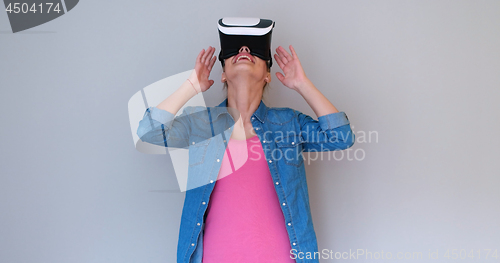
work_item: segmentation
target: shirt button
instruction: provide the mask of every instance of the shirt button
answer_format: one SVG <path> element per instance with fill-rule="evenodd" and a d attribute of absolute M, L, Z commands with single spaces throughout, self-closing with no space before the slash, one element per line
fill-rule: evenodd
<path fill-rule="evenodd" d="M 267 141 L 263 140 L 262 142 L 265 143 Z"/>
<path fill-rule="evenodd" d="M 279 182 L 276 182 L 276 185 L 279 185 Z"/>
<path fill-rule="evenodd" d="M 250 118 L 253 120 L 256 118 L 254 117 Z"/>
<path fill-rule="evenodd" d="M 192 144 L 194 145 L 195 143 L 193 140 Z"/>
<path fill-rule="evenodd" d="M 223 141 L 226 142 L 226 140 Z"/>
<path fill-rule="evenodd" d="M 207 204 L 205 203 L 207 202 L 202 202 L 203 205 Z"/>
<path fill-rule="evenodd" d="M 269 163 L 272 163 L 272 160 L 269 160 Z"/>
<path fill-rule="evenodd" d="M 288 226 L 291 226 L 291 223 L 288 223 Z"/>
<path fill-rule="evenodd" d="M 210 183 L 213 183 L 215 181 L 211 180 L 210 179 Z"/>
<path fill-rule="evenodd" d="M 293 145 L 294 145 L 294 142 L 290 143 Z"/>
<path fill-rule="evenodd" d="M 255 127 L 255 130 L 259 130 L 258 126 L 256 129 Z"/>
<path fill-rule="evenodd" d="M 200 226 L 200 223 L 197 223 L 198 226 Z"/>
<path fill-rule="evenodd" d="M 217 162 L 220 162 L 220 159 L 217 159 Z"/>
<path fill-rule="evenodd" d="M 294 247 L 296 244 L 297 243 L 293 243 Z"/>
<path fill-rule="evenodd" d="M 287 205 L 285 204 L 287 203 L 282 203 L 283 206 Z"/>
<path fill-rule="evenodd" d="M 192 243 L 191 246 L 194 246 L 196 244 Z"/>

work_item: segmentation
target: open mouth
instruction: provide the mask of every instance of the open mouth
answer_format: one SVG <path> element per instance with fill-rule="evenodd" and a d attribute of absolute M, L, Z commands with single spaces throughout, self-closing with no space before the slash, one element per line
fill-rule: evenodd
<path fill-rule="evenodd" d="M 240 61 L 245 60 L 249 61 L 253 63 L 255 63 L 252 58 L 251 56 L 244 54 L 240 54 L 234 59 L 237 59 L 233 62 L 236 63 Z"/>
<path fill-rule="evenodd" d="M 251 61 L 249 57 L 244 55 L 243 55 L 239 57 L 236 62 L 237 62 L 241 60 L 246 60 L 244 59 Z"/>

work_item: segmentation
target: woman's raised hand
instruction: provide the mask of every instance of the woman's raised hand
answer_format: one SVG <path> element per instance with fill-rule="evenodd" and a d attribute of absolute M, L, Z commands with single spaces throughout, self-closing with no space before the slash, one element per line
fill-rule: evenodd
<path fill-rule="evenodd" d="M 203 49 L 197 56 L 195 65 L 195 69 L 189 79 L 193 84 L 198 92 L 203 92 L 209 89 L 214 83 L 214 81 L 209 79 L 210 73 L 214 64 L 216 60 L 216 56 L 213 56 L 215 48 L 210 46 L 207 50 Z"/>
<path fill-rule="evenodd" d="M 279 46 L 276 50 L 277 54 L 274 54 L 274 57 L 284 74 L 277 72 L 276 75 L 279 80 L 287 87 L 293 89 L 297 91 L 303 84 L 309 81 L 305 74 L 297 55 L 295 51 L 291 45 L 289 47 L 291 52 L 291 56 L 283 47 Z"/>

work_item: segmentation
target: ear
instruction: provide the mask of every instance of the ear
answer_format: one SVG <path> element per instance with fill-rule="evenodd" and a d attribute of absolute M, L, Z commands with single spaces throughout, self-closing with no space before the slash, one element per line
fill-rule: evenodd
<path fill-rule="evenodd" d="M 226 78 L 225 72 L 222 72 L 221 78 L 221 82 L 223 83 L 226 82 L 227 79 Z"/>
<path fill-rule="evenodd" d="M 267 75 L 265 79 L 266 82 L 269 83 L 271 82 L 271 74 L 269 73 L 267 73 Z"/>

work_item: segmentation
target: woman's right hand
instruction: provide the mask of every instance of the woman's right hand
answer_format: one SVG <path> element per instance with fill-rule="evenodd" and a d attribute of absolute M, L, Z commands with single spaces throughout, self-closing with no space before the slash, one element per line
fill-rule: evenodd
<path fill-rule="evenodd" d="M 207 90 L 214 84 L 214 80 L 209 80 L 210 73 L 214 64 L 216 60 L 216 56 L 213 56 L 215 49 L 214 47 L 208 46 L 210 47 L 206 50 L 203 49 L 197 56 L 195 65 L 195 69 L 190 77 L 190 79 L 193 84 L 198 92 L 203 92 Z"/>

